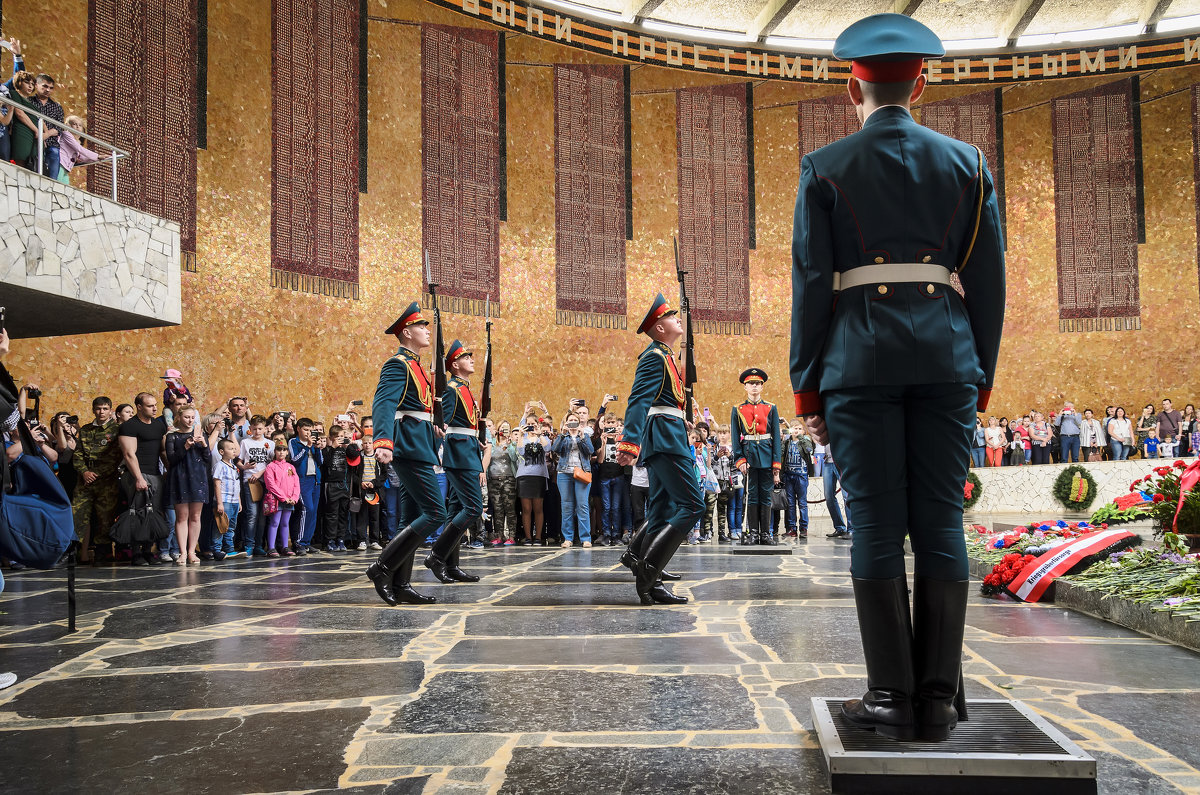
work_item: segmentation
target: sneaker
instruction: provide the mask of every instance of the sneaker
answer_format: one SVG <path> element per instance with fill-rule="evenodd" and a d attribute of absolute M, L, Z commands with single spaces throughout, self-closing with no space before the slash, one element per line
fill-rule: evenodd
<path fill-rule="evenodd" d="M 593 546 L 592 542 L 588 541 L 582 543 L 582 548 L 589 549 L 593 547 Z"/>
<path fill-rule="evenodd" d="M 158 565 L 162 562 L 158 556 L 152 553 L 144 553 L 142 556 L 148 565 L 154 566 Z M 168 558 L 169 561 L 169 555 Z"/>
<path fill-rule="evenodd" d="M 480 539 L 472 539 L 466 546 L 472 549 L 479 549 L 485 547 L 485 543 Z"/>
<path fill-rule="evenodd" d="M 272 558 L 276 558 L 280 557 L 280 553 L 276 550 L 272 549 L 267 553 L 267 557 Z"/>
<path fill-rule="evenodd" d="M 178 553 L 174 553 L 160 552 L 158 556 L 159 562 L 166 563 L 172 563 L 179 559 Z"/>
<path fill-rule="evenodd" d="M 208 551 L 199 551 L 197 554 L 199 558 L 203 561 L 208 561 L 213 559 L 213 553 Z"/>
<path fill-rule="evenodd" d="M 561 547 L 565 549 L 567 548 L 571 548 L 572 546 L 572 542 L 568 540 L 566 540 L 562 542 Z"/>
<path fill-rule="evenodd" d="M 366 551 L 368 547 L 367 543 L 364 541 L 360 541 L 356 548 L 359 551 Z"/>
<path fill-rule="evenodd" d="M 383 547 L 377 542 L 372 542 L 368 545 L 371 550 L 380 551 Z"/>
<path fill-rule="evenodd" d="M 145 566 L 149 564 L 147 560 L 143 555 L 139 555 L 134 557 L 132 561 L 132 565 L 137 566 Z"/>
<path fill-rule="evenodd" d="M 498 538 L 490 541 L 490 546 L 495 547 L 500 547 L 506 543 L 502 540 Z"/>
<path fill-rule="evenodd" d="M 222 561 L 226 557 L 226 553 L 222 551 L 214 551 L 212 554 L 212 560 L 217 561 Z"/>
<path fill-rule="evenodd" d="M 338 547 L 336 542 L 329 542 L 326 546 L 325 551 L 330 553 L 334 553 L 338 551 Z"/>
<path fill-rule="evenodd" d="M 289 548 L 285 547 L 280 554 L 285 557 L 290 557 L 296 554 Z"/>
<path fill-rule="evenodd" d="M 595 541 L 595 545 L 602 547 L 607 545 L 604 536 L 598 536 Z"/>
<path fill-rule="evenodd" d="M 347 552 L 349 551 L 345 543 L 338 541 L 338 551 L 343 552 Z"/>
<path fill-rule="evenodd" d="M 262 557 L 267 556 L 267 551 L 263 548 L 255 547 L 253 551 L 254 556 L 258 557 Z"/>
<path fill-rule="evenodd" d="M 237 550 L 230 553 L 226 556 L 231 559 L 244 558 L 249 557 L 248 553 L 244 550 Z"/>
<path fill-rule="evenodd" d="M 504 546 L 513 546 L 517 544 L 516 540 L 510 538 L 503 541 L 502 544 Z M 501 545 L 501 542 L 497 541 L 495 545 Z"/>

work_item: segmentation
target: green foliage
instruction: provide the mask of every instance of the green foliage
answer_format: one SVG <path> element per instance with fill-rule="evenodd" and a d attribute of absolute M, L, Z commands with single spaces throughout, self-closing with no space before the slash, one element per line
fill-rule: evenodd
<path fill-rule="evenodd" d="M 965 511 L 971 511 L 980 499 L 983 490 L 983 486 L 981 480 L 973 471 L 968 471 L 966 483 L 970 484 L 970 497 L 967 496 L 968 489 L 964 487 L 964 498 L 963 507 Z"/>
<path fill-rule="evenodd" d="M 1079 465 L 1073 465 L 1063 470 L 1056 479 L 1053 486 L 1053 494 L 1057 500 L 1070 510 L 1077 511 L 1087 510 L 1094 501 L 1097 491 L 1096 482 L 1087 469 Z M 1087 485 L 1081 499 L 1075 500 L 1073 492 L 1076 474 Z"/>

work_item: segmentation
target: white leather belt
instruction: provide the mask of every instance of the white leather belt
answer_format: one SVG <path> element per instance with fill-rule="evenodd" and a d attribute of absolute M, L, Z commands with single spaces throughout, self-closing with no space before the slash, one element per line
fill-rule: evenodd
<path fill-rule="evenodd" d="M 741 437 L 743 441 L 764 441 L 769 440 L 773 437 L 769 434 L 746 434 Z"/>
<path fill-rule="evenodd" d="M 861 285 L 880 283 L 904 283 L 923 282 L 950 285 L 950 271 L 942 265 L 931 263 L 887 263 L 861 266 L 840 273 L 835 272 L 833 291 L 837 292 Z"/>
<path fill-rule="evenodd" d="M 408 418 L 415 419 L 420 421 L 431 422 L 433 417 L 431 412 L 404 410 L 397 410 L 395 414 L 395 420 L 401 420 Z"/>
<path fill-rule="evenodd" d="M 467 427 L 462 427 L 450 426 L 445 429 L 445 434 L 455 434 L 476 437 L 478 436 L 478 431 L 479 430 Z"/>
<path fill-rule="evenodd" d="M 661 406 L 650 407 L 646 416 L 667 415 L 681 419 L 685 419 L 685 415 L 683 410 L 678 408 Z"/>

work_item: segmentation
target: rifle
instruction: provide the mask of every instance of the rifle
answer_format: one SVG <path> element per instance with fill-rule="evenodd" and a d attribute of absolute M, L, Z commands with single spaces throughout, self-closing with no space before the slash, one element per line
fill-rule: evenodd
<path fill-rule="evenodd" d="M 436 289 L 438 285 L 432 280 L 432 274 L 428 252 L 425 251 L 425 273 L 434 313 L 434 321 L 437 327 L 434 355 L 435 357 L 434 374 L 433 421 L 436 426 L 443 427 L 445 423 L 441 398 L 445 391 L 447 383 L 443 331 L 440 315 L 440 309 L 437 297 Z"/>
<path fill-rule="evenodd" d="M 492 321 L 490 315 L 490 293 L 486 299 L 485 308 L 486 348 L 486 359 L 480 403 L 480 420 L 490 414 L 491 408 L 492 366 L 492 352 L 491 335 Z M 487 433 L 486 424 L 481 422 L 478 431 L 481 444 L 487 444 Z"/>
<path fill-rule="evenodd" d="M 688 423 L 694 422 L 694 385 L 697 377 L 694 356 L 694 346 L 693 329 L 689 303 L 686 291 L 685 278 L 687 271 L 683 269 L 679 256 L 677 239 L 673 237 L 675 264 L 680 290 L 680 311 L 685 317 L 685 335 L 682 353 L 684 360 L 684 388 L 686 405 L 685 410 Z"/>

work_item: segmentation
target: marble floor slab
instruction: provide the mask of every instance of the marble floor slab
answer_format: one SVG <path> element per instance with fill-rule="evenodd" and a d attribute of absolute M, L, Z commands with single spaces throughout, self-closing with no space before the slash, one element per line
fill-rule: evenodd
<path fill-rule="evenodd" d="M 32 792 L 276 793 L 293 792 L 448 795 L 639 793 L 827 793 L 829 788 L 808 712 L 812 696 L 858 696 L 866 683 L 849 572 L 849 543 L 826 539 L 828 519 L 816 519 L 807 542 L 786 547 L 792 554 L 750 554 L 719 544 L 684 547 L 669 566 L 683 578 L 671 587 L 691 600 L 678 607 L 641 607 L 618 549 L 505 548 L 462 551 L 463 568 L 484 575 L 480 584 L 436 584 L 417 560 L 413 586 L 439 599 L 429 606 L 386 606 L 363 576 L 370 553 L 211 563 L 184 569 L 99 566 L 78 569 L 79 631 L 67 633 L 63 572 L 5 572 L 8 588 L 0 598 L 0 670 L 18 673 L 18 684 L 0 692 L 1 790 Z M 1018 698 L 1097 758 L 1101 794 L 1200 792 L 1200 756 L 1194 730 L 1200 655 L 1053 605 L 1025 605 L 971 594 L 963 661 L 969 698 Z"/>

